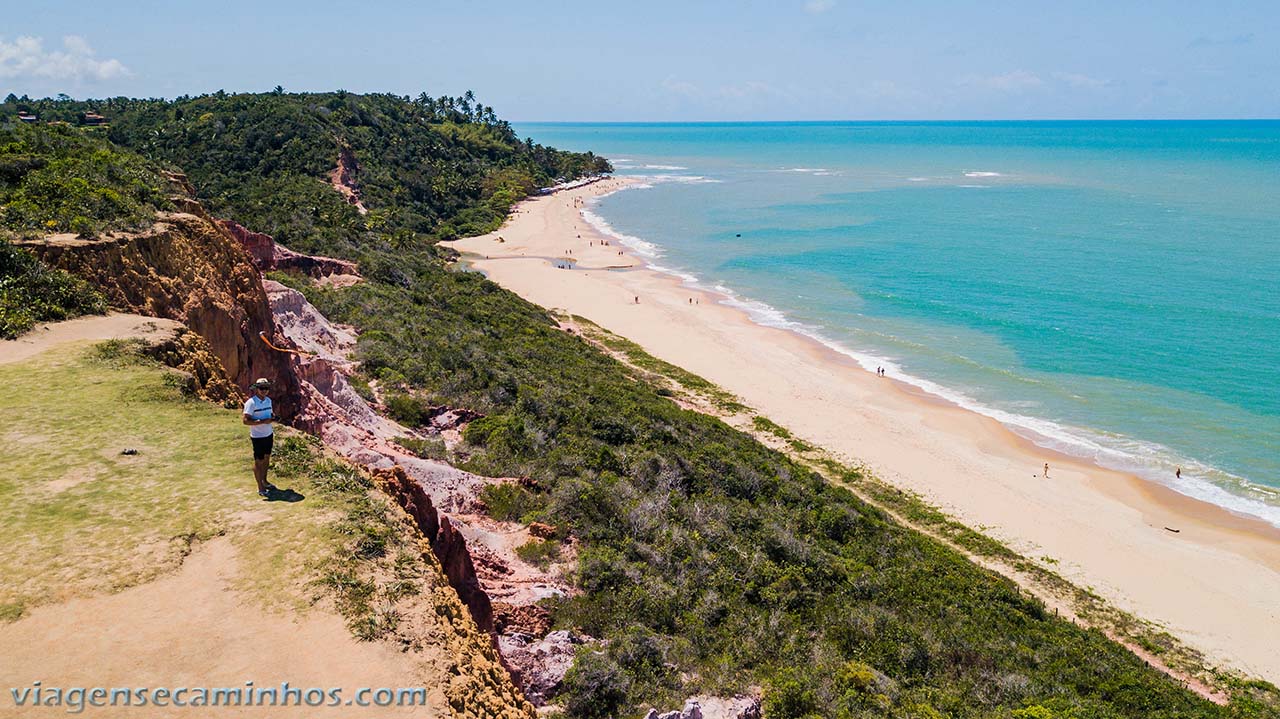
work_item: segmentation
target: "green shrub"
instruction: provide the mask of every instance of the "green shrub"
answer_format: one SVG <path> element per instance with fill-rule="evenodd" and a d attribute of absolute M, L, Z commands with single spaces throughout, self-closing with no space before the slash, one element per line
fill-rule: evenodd
<path fill-rule="evenodd" d="M 559 331 L 542 311 L 473 274 L 446 271 L 431 253 L 400 253 L 396 258 L 409 286 L 374 283 L 309 294 L 328 317 L 360 326 L 359 356 L 368 371 L 400 381 L 416 395 L 486 413 L 464 430 L 466 468 L 492 476 L 528 476 L 538 492 L 515 483 L 498 484 L 481 494 L 491 516 L 508 521 L 544 521 L 565 529 L 577 542 L 578 560 L 573 580 L 579 592 L 555 604 L 555 623 L 614 643 L 639 627 L 654 635 L 675 672 L 652 674 L 610 652 L 579 680 L 565 684 L 561 698 L 569 716 L 590 716 L 601 692 L 628 707 L 673 702 L 715 685 L 730 693 L 765 684 L 766 698 L 780 716 L 930 716 L 929 710 L 955 717 L 1001 716 L 1024 705 L 1023 696 L 1063 695 L 1100 717 L 1154 717 L 1151 706 L 1168 708 L 1162 718 L 1224 715 L 1152 671 L 1107 638 L 1053 618 L 1036 602 L 936 542 L 902 528 L 846 491 L 714 418 L 684 410 L 576 336 Z M 877 682 L 865 691 L 837 679 L 850 660 L 876 671 Z M 990 677 L 1023 676 L 1015 690 L 993 689 Z M 634 359 L 640 351 L 618 343 Z M 1100 675 L 1124 678 L 1106 684 Z"/>
<path fill-rule="evenodd" d="M 419 427 L 425 422 L 426 404 L 419 399 L 410 395 L 402 394 L 394 394 L 387 397 L 385 402 L 386 412 L 390 417 L 400 423 L 410 427 Z"/>
<path fill-rule="evenodd" d="M 462 435 L 464 440 L 471 444 L 482 447 L 492 444 L 499 446 L 513 447 L 521 444 L 523 437 L 523 426 L 516 417 L 503 415 L 494 415 L 480 418 L 468 424 Z"/>
<path fill-rule="evenodd" d="M 808 719 L 817 715 L 819 705 L 816 693 L 800 678 L 791 673 L 783 673 L 770 683 L 762 705 L 764 719 Z"/>
<path fill-rule="evenodd" d="M 106 312 L 106 302 L 101 293 L 87 283 L 61 270 L 49 268 L 28 251 L 0 240 L 0 338 L 12 339 L 25 332 L 39 322 L 63 320 L 86 314 L 100 314 Z"/>
<path fill-rule="evenodd" d="M 516 554 L 523 560 L 543 569 L 559 559 L 561 546 L 560 542 L 553 540 L 546 540 L 534 539 L 516 548 Z"/>
<path fill-rule="evenodd" d="M 624 673 L 611 657 L 588 649 L 582 649 L 578 654 L 572 667 L 562 681 L 566 690 L 565 712 L 570 716 L 586 719 L 611 719 L 619 715 L 627 699 L 630 690 Z"/>
<path fill-rule="evenodd" d="M 480 498 L 485 505 L 490 516 L 501 521 L 523 521 L 546 504 L 544 499 L 515 483 L 498 483 L 485 486 L 481 491 Z"/>

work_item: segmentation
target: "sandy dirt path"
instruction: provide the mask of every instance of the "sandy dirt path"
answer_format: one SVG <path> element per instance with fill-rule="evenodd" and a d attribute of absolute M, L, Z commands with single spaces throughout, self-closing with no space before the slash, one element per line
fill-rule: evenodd
<path fill-rule="evenodd" d="M 184 326 L 177 321 L 125 313 L 113 313 L 103 316 L 88 316 L 62 322 L 41 324 L 14 340 L 0 340 L 0 364 L 18 362 L 32 357 L 60 344 L 84 340 L 97 341 L 112 339 L 147 338 L 159 338 Z"/>
<path fill-rule="evenodd" d="M 236 550 L 228 539 L 215 539 L 197 548 L 178 572 L 117 594 L 72 600 L 58 605 L 37 607 L 16 623 L 0 626 L 0 685 L 7 692 L 0 700 L 0 716 L 45 716 L 55 709 L 17 709 L 8 689 L 25 689 L 40 680 L 43 687 L 244 688 L 250 680 L 257 687 L 279 688 L 283 681 L 300 688 L 342 689 L 340 701 L 354 700 L 359 688 L 444 686 L 431 664 L 442 665 L 445 658 L 422 653 L 412 658 L 385 642 L 358 642 L 335 613 L 316 607 L 300 618 L 246 601 L 231 585 L 237 574 Z M 430 707 L 252 707 L 184 708 L 146 706 L 86 708 L 93 716 L 144 717 L 201 716 L 264 717 L 385 716 L 447 717 L 445 698 L 437 689 L 429 694 Z"/>

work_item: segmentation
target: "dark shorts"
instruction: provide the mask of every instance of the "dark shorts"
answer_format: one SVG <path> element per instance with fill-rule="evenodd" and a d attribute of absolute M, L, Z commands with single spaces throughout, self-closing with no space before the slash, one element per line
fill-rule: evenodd
<path fill-rule="evenodd" d="M 272 452 L 274 435 L 267 435 L 269 436 L 259 438 L 253 437 L 250 438 L 253 446 L 253 455 L 255 459 L 262 459 L 270 456 Z"/>

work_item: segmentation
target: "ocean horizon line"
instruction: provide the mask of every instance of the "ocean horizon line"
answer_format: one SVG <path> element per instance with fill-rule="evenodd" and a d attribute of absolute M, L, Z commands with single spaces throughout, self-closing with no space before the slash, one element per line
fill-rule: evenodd
<path fill-rule="evenodd" d="M 512 125 L 566 126 L 606 126 L 617 127 L 640 126 L 750 126 L 754 125 L 793 126 L 828 126 L 851 125 L 886 126 L 897 125 L 963 125 L 967 124 L 989 126 L 1012 125 L 1131 124 L 1208 124 L 1223 123 L 1280 124 L 1280 117 L 1212 117 L 1208 118 L 1043 118 L 1023 119 L 1015 118 L 981 119 L 967 118 L 945 119 L 879 119 L 767 120 L 511 120 Z"/>

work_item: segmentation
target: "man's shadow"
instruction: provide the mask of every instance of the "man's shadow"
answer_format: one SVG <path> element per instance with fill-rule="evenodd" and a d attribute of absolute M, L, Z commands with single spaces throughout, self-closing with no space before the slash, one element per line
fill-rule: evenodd
<path fill-rule="evenodd" d="M 304 500 L 305 496 L 289 488 L 283 489 L 275 489 L 269 490 L 265 500 L 271 502 L 281 502 L 294 503 Z"/>

